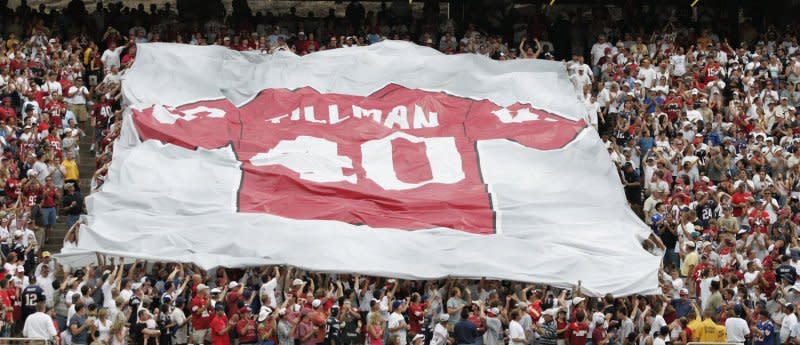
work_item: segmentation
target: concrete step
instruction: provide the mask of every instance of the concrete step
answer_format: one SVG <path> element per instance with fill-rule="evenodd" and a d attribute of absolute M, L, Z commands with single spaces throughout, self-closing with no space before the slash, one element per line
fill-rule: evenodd
<path fill-rule="evenodd" d="M 79 142 L 80 148 L 78 160 L 78 165 L 80 177 L 79 185 L 81 193 L 85 197 L 89 195 L 90 191 L 91 179 L 95 171 L 95 155 L 90 149 L 94 136 L 94 128 L 89 128 L 85 130 L 86 134 Z M 62 215 L 58 217 L 57 222 L 54 226 L 45 242 L 42 246 L 42 249 L 55 253 L 59 252 L 63 246 L 63 241 L 68 231 L 65 221 L 66 217 Z"/>

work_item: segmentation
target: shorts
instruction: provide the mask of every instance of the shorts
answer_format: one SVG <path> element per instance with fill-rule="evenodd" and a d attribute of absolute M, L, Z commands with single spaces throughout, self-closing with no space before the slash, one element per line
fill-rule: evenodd
<path fill-rule="evenodd" d="M 209 344 L 210 342 L 206 340 L 209 338 L 210 334 L 210 329 L 196 329 L 192 331 L 191 336 L 191 343 L 196 345 L 203 344 Z"/>
<path fill-rule="evenodd" d="M 73 112 L 77 118 L 79 122 L 84 122 L 88 121 L 89 117 L 89 115 L 85 104 L 72 104 L 70 105 L 69 106 L 69 110 Z"/>
<path fill-rule="evenodd" d="M 43 217 L 44 219 L 43 224 L 46 226 L 50 225 L 54 225 L 56 222 L 56 209 L 54 208 L 42 208 Z"/>

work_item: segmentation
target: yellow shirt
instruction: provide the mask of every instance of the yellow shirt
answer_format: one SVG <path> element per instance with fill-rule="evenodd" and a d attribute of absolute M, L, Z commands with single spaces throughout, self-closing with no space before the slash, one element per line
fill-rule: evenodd
<path fill-rule="evenodd" d="M 696 251 L 692 251 L 684 257 L 681 267 L 681 276 L 688 276 L 693 273 L 688 270 L 692 266 L 696 266 L 699 262 L 699 256 Z"/>
<path fill-rule="evenodd" d="M 700 323 L 701 334 L 699 338 L 701 342 L 726 342 L 726 330 L 724 326 L 718 325 L 710 319 L 705 319 Z"/>
<path fill-rule="evenodd" d="M 702 320 L 699 316 L 693 320 L 689 322 L 688 322 L 687 326 L 692 332 L 692 339 L 689 340 L 694 342 L 699 341 L 702 335 Z"/>
<path fill-rule="evenodd" d="M 78 180 L 79 178 L 79 172 L 77 164 L 74 160 L 63 160 L 62 165 L 66 171 L 65 176 L 65 180 Z"/>

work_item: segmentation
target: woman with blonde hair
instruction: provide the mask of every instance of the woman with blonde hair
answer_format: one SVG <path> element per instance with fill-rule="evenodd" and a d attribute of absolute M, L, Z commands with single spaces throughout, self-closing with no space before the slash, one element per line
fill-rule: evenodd
<path fill-rule="evenodd" d="M 367 329 L 368 337 L 368 345 L 383 345 L 384 333 L 384 323 L 381 317 L 380 313 L 373 312 L 370 316 L 368 323 Z"/>
<path fill-rule="evenodd" d="M 110 332 L 112 325 L 112 321 L 108 317 L 108 309 L 104 308 L 100 308 L 97 313 L 97 320 L 95 320 L 95 326 L 96 332 L 92 334 L 94 339 L 93 343 L 104 345 L 109 345 L 110 337 Z"/>

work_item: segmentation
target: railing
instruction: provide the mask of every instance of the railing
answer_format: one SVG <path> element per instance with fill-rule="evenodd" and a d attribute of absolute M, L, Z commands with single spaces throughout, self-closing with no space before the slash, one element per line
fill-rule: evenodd
<path fill-rule="evenodd" d="M 49 339 L 39 338 L 14 338 L 10 337 L 6 338 L 0 337 L 0 345 L 51 345 L 51 341 Z"/>

